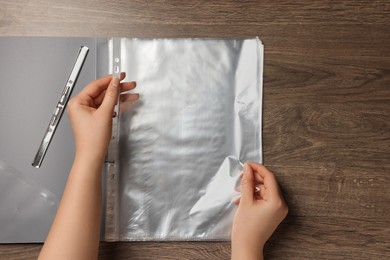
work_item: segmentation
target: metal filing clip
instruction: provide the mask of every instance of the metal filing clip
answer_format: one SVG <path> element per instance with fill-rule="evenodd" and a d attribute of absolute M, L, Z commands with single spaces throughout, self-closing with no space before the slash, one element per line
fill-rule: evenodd
<path fill-rule="evenodd" d="M 116 107 L 115 105 L 112 127 L 112 137 L 109 146 L 105 164 L 106 170 L 106 200 L 105 235 L 105 241 L 119 241 L 119 202 L 118 198 L 119 178 L 119 121 L 119 98 Z M 121 38 L 112 38 L 109 43 L 110 54 L 109 52 L 110 67 L 113 77 L 116 77 L 120 79 L 121 67 Z"/>
<path fill-rule="evenodd" d="M 40 144 L 37 152 L 31 165 L 39 169 L 41 165 L 48 148 L 56 130 L 72 92 L 84 63 L 88 53 L 89 49 L 85 46 L 81 46 L 72 70 L 61 95 L 60 99 L 57 104 L 43 138 Z"/>

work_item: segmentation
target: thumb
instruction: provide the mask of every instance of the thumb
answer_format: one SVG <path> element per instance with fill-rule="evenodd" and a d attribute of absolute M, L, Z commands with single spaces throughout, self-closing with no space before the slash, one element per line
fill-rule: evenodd
<path fill-rule="evenodd" d="M 105 95 L 102 103 L 100 107 L 105 111 L 111 115 L 113 113 L 114 109 L 115 106 L 118 100 L 118 96 L 120 92 L 120 83 L 118 78 L 116 77 L 112 77 L 112 79 L 110 82 Z"/>
<path fill-rule="evenodd" d="M 243 176 L 241 182 L 241 189 L 242 191 L 241 202 L 244 203 L 252 202 L 253 201 L 254 191 L 254 178 L 252 168 L 247 164 L 245 164 L 244 169 Z"/>

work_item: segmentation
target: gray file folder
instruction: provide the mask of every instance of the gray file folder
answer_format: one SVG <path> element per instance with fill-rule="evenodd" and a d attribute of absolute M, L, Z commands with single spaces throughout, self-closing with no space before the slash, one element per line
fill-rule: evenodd
<path fill-rule="evenodd" d="M 90 52 L 77 83 L 74 93 L 78 92 L 81 88 L 96 77 L 96 39 L 90 38 L 58 38 L 36 37 L 0 37 L 0 159 L 1 163 L 0 174 L 0 243 L 17 242 L 39 242 L 43 241 L 54 217 L 74 156 L 74 147 L 71 127 L 67 117 L 63 116 L 44 161 L 41 169 L 32 168 L 31 164 L 69 74 L 80 46 L 84 45 L 89 46 Z"/>

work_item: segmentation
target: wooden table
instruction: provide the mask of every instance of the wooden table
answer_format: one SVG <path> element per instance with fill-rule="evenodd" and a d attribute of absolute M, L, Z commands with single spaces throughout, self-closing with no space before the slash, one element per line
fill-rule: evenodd
<path fill-rule="evenodd" d="M 143 1 L 41 0 L 37 1 L 17 0 L 10 1 L 0 0 L 0 35 L 73 36 L 178 37 L 228 37 L 259 36 L 265 45 L 264 91 L 264 162 L 277 176 L 290 210 L 289 215 L 272 237 L 264 250 L 267 259 L 390 259 L 390 12 L 390 1 L 272 1 L 215 1 Z M 230 255 L 230 244 L 225 242 L 179 242 L 149 243 L 101 243 L 100 259 L 228 259 Z M 33 259 L 37 257 L 42 244 L 0 245 L 0 259 Z"/>

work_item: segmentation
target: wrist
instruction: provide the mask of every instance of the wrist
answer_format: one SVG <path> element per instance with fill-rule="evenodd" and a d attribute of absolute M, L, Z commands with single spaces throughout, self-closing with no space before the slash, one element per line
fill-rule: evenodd
<path fill-rule="evenodd" d="M 232 250 L 231 260 L 244 260 L 242 259 L 249 260 L 263 260 L 263 251 L 257 252 L 248 251 L 245 249 L 240 249 L 238 250 Z"/>
<path fill-rule="evenodd" d="M 251 260 L 256 260 L 263 259 L 263 249 L 264 245 L 263 244 L 261 245 L 249 242 L 249 243 L 236 242 L 232 241 L 232 260 L 238 260 L 242 259 Z"/>
<path fill-rule="evenodd" d="M 99 147 L 89 147 L 78 145 L 76 143 L 76 148 L 75 159 L 78 159 L 84 161 L 98 163 L 100 164 L 104 162 L 105 156 L 106 158 L 107 149 L 103 149 Z"/>
<path fill-rule="evenodd" d="M 91 170 L 97 171 L 101 171 L 102 165 L 104 161 L 105 156 L 98 154 L 85 151 L 86 152 L 80 151 L 76 151 L 75 157 L 74 164 L 83 168 L 87 168 Z"/>

